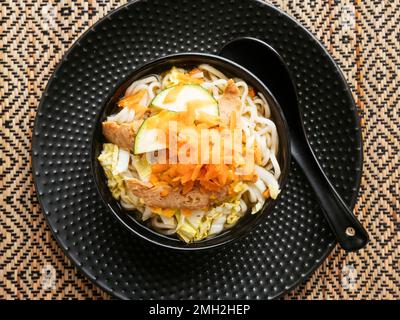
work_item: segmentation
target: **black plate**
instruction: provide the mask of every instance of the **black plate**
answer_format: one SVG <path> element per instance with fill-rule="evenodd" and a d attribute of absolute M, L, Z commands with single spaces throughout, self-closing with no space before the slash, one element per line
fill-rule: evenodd
<path fill-rule="evenodd" d="M 335 245 L 335 241 L 306 181 L 293 162 L 287 185 L 273 212 L 247 236 L 217 252 L 179 253 L 152 245 L 129 234 L 109 212 L 98 195 L 90 168 L 90 140 L 97 115 L 106 98 L 119 82 L 140 65 L 157 57 L 175 52 L 196 51 L 215 53 L 224 43 L 240 36 L 253 36 L 267 42 L 281 53 L 295 77 L 300 103 L 305 111 L 305 124 L 310 142 L 326 173 L 349 206 L 354 206 L 359 186 L 362 160 L 360 127 L 351 93 L 339 69 L 319 42 L 294 20 L 275 8 L 259 1 L 229 0 L 168 1 L 162 0 L 141 0 L 121 7 L 100 21 L 77 41 L 59 64 L 46 89 L 37 114 L 33 134 L 33 172 L 38 197 L 50 227 L 60 245 L 75 264 L 93 281 L 108 292 L 120 298 L 185 298 L 189 299 L 248 298 L 275 298 L 302 282 L 323 260 Z"/>

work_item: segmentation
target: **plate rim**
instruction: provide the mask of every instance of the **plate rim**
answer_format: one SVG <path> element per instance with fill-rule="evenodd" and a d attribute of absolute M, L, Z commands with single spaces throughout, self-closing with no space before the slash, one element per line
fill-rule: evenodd
<path fill-rule="evenodd" d="M 47 224 L 53 237 L 64 253 L 77 269 L 80 272 L 94 285 L 113 297 L 125 300 L 129 300 L 129 298 L 115 291 L 101 282 L 97 281 L 96 276 L 92 275 L 83 267 L 81 262 L 71 253 L 67 245 L 63 244 L 62 240 L 58 236 L 58 231 L 50 222 L 48 213 L 45 208 L 36 177 L 35 150 L 37 147 L 36 129 L 39 121 L 39 114 L 42 109 L 50 87 L 54 81 L 58 76 L 57 74 L 64 62 L 68 61 L 70 53 L 76 48 L 81 46 L 80 41 L 87 36 L 90 32 L 94 32 L 98 25 L 119 12 L 127 9 L 138 2 L 143 2 L 148 0 L 132 0 L 112 10 L 102 17 L 80 35 L 64 53 L 54 69 L 44 89 L 37 108 L 34 121 L 32 128 L 31 153 L 31 169 L 35 190 L 36 196 Z M 261 0 L 246 0 L 256 2 L 267 7 L 295 23 L 298 27 L 308 34 L 310 38 L 320 47 L 325 55 L 335 68 L 346 88 L 346 94 L 350 100 L 351 104 L 352 115 L 357 126 L 357 141 L 359 150 L 357 154 L 360 168 L 356 171 L 355 178 L 355 190 L 349 202 L 350 209 L 353 210 L 359 196 L 364 164 L 364 148 L 363 144 L 361 120 L 352 91 L 340 67 L 333 58 L 323 43 L 296 19 L 278 7 Z M 327 244 L 327 247 L 319 259 L 314 260 L 315 264 L 294 282 L 290 286 L 286 286 L 283 291 L 275 295 L 266 297 L 266 300 L 278 299 L 292 291 L 307 280 L 322 264 L 337 245 L 336 241 Z"/>

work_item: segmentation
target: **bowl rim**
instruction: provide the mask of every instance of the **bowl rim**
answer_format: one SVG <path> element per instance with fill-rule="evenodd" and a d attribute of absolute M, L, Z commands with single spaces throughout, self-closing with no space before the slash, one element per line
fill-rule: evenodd
<path fill-rule="evenodd" d="M 101 108 L 96 112 L 95 121 L 90 136 L 90 167 L 92 175 L 94 179 L 97 191 L 103 203 L 113 215 L 130 233 L 137 237 L 157 246 L 170 249 L 181 252 L 192 251 L 201 251 L 219 248 L 236 241 L 248 234 L 267 217 L 272 210 L 279 199 L 286 184 L 290 169 L 291 158 L 290 145 L 290 134 L 286 119 L 280 105 L 277 100 L 266 85 L 256 76 L 250 71 L 232 60 L 214 54 L 199 52 L 180 52 L 162 56 L 146 62 L 132 69 L 126 76 L 110 89 L 103 101 Z M 250 222 L 244 230 L 237 235 L 229 237 L 217 243 L 206 243 L 227 233 L 223 232 L 213 237 L 189 244 L 185 243 L 179 239 L 175 243 L 178 245 L 167 244 L 150 238 L 131 226 L 122 215 L 129 218 L 144 230 L 149 231 L 157 237 L 172 240 L 172 238 L 161 234 L 151 229 L 146 227 L 139 221 L 134 221 L 135 218 L 123 211 L 117 212 L 110 204 L 103 193 L 100 186 L 100 180 L 96 171 L 95 164 L 97 160 L 95 152 L 96 136 L 101 119 L 109 105 L 110 101 L 124 84 L 129 83 L 129 85 L 140 78 L 135 79 L 136 75 L 148 69 L 153 68 L 174 59 L 178 60 L 193 59 L 204 59 L 203 63 L 209 63 L 218 62 L 234 68 L 235 72 L 244 74 L 260 87 L 263 94 L 267 94 L 266 98 L 271 100 L 270 107 L 276 112 L 283 127 L 283 136 L 279 135 L 279 151 L 286 154 L 286 160 L 281 168 L 280 183 L 281 192 L 279 193 L 278 198 L 265 203 L 262 208 Z M 173 64 L 178 64 L 181 62 L 177 61 Z M 281 145 L 284 140 L 285 146 Z M 232 229 L 239 225 L 235 224 Z M 273 119 L 275 124 L 277 119 Z M 196 246 L 191 246 L 191 244 L 196 244 Z M 240 78 L 240 74 L 236 75 Z"/>

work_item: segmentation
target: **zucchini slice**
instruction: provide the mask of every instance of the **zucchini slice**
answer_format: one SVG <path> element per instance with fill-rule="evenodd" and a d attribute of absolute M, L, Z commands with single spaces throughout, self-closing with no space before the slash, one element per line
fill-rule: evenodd
<path fill-rule="evenodd" d="M 219 115 L 219 110 L 217 101 L 214 98 L 208 91 L 199 85 L 187 84 L 189 85 L 178 85 L 170 87 L 160 92 L 152 101 L 151 106 L 157 108 L 177 112 L 183 112 L 187 111 L 187 106 L 192 102 L 198 102 L 199 106 L 196 110 L 196 114 L 202 112 L 210 115 L 217 116 Z"/>

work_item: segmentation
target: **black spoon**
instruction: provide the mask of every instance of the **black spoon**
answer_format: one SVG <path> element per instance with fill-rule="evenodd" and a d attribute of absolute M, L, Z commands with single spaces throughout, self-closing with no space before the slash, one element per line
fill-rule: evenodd
<path fill-rule="evenodd" d="M 301 114 L 299 108 L 296 89 L 289 71 L 282 57 L 270 46 L 258 39 L 245 37 L 237 39 L 223 46 L 219 53 L 222 56 L 236 62 L 254 73 L 271 91 L 279 103 L 284 113 L 290 130 L 291 150 L 293 157 L 302 169 L 314 190 L 325 216 L 341 247 L 347 251 L 354 251 L 362 248 L 368 243 L 368 235 L 366 231 L 338 194 L 322 170 L 307 140 Z"/>

